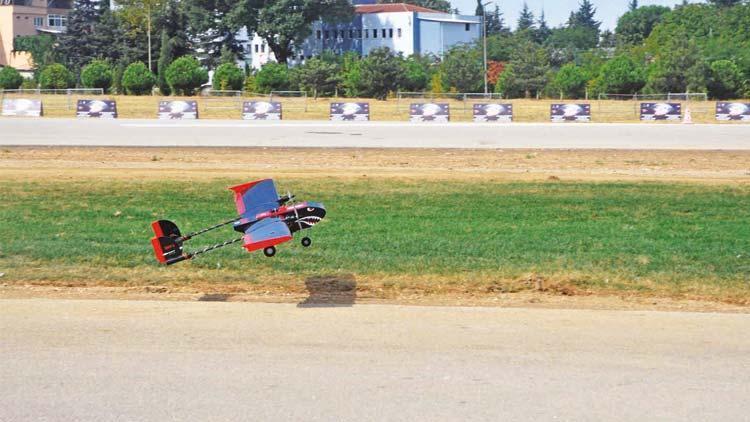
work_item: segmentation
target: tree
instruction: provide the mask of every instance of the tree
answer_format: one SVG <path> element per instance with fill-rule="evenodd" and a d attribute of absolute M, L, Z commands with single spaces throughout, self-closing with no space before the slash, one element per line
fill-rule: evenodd
<path fill-rule="evenodd" d="M 167 33 L 164 29 L 161 36 L 161 46 L 159 54 L 159 59 L 157 63 L 157 85 L 161 94 L 164 95 L 170 95 L 171 91 L 166 78 L 166 71 L 169 65 L 174 61 L 173 46 Z"/>
<path fill-rule="evenodd" d="M 503 14 L 500 10 L 499 6 L 496 3 L 494 10 L 486 16 L 487 21 L 486 26 L 487 35 L 490 36 L 500 34 L 510 34 L 510 29 L 506 26 Z"/>
<path fill-rule="evenodd" d="M 313 23 L 321 20 L 327 23 L 349 22 L 353 16 L 353 8 L 348 0 L 278 0 L 274 1 L 252 0 L 240 0 L 239 4 L 242 21 L 249 31 L 257 33 L 260 37 L 264 38 L 279 63 L 287 63 L 288 58 L 293 57 L 293 45 L 302 43 L 311 33 L 311 28 Z"/>
<path fill-rule="evenodd" d="M 128 20 L 132 27 L 144 32 L 147 39 L 147 54 L 149 71 L 153 69 L 152 62 L 152 28 L 155 15 L 163 6 L 163 0 L 118 0 L 118 5 L 120 9 L 120 13 Z"/>
<path fill-rule="evenodd" d="M 83 65 L 98 57 L 98 52 L 96 48 L 98 42 L 93 39 L 96 37 L 95 31 L 95 27 L 100 17 L 100 2 L 93 0 L 75 0 L 73 6 L 71 13 L 69 13 L 66 33 L 60 36 L 58 44 L 56 48 L 62 58 L 68 66 L 78 72 Z"/>
<path fill-rule="evenodd" d="M 530 10 L 526 2 L 524 2 L 522 10 L 518 20 L 517 25 L 516 31 L 532 30 L 534 29 L 535 21 L 533 13 Z"/>
<path fill-rule="evenodd" d="M 409 0 L 405 1 L 401 0 L 378 0 L 378 3 L 384 4 L 391 3 L 407 3 L 443 12 L 449 13 L 452 11 L 452 7 L 450 1 L 446 0 Z"/>
<path fill-rule="evenodd" d="M 722 8 L 731 7 L 740 4 L 742 0 L 708 0 L 708 2 Z"/>
<path fill-rule="evenodd" d="M 222 63 L 215 71 L 213 77 L 213 90 L 233 90 L 238 91 L 243 89 L 244 79 L 245 79 L 244 72 L 234 63 Z"/>
<path fill-rule="evenodd" d="M 325 95 L 332 94 L 339 80 L 339 71 L 338 66 L 334 63 L 327 62 L 323 60 L 314 58 L 306 61 L 304 65 L 299 67 L 298 80 L 301 87 L 306 91 L 311 91 L 316 100 L 319 94 Z"/>
<path fill-rule="evenodd" d="M 55 63 L 44 67 L 40 74 L 39 79 L 40 85 L 42 89 L 66 89 L 71 87 L 75 84 L 75 80 L 74 76 L 64 65 Z"/>
<path fill-rule="evenodd" d="M 113 75 L 110 64 L 103 60 L 94 60 L 83 68 L 81 74 L 81 81 L 84 87 L 89 88 L 97 88 L 101 89 L 105 92 L 111 87 Z"/>
<path fill-rule="evenodd" d="M 263 3 L 270 3 L 277 4 L 279 1 L 269 2 L 258 0 L 182 0 L 181 4 L 185 11 L 188 21 L 191 38 L 197 41 L 197 49 L 202 51 L 202 59 L 205 65 L 212 67 L 218 63 L 222 51 L 222 47 L 230 49 L 238 58 L 242 51 L 240 43 L 237 39 L 237 33 L 246 24 L 250 32 L 256 27 L 246 17 L 257 14 Z"/>
<path fill-rule="evenodd" d="M 403 78 L 401 82 L 400 88 L 405 91 L 414 92 L 419 92 L 423 91 L 427 88 L 430 81 L 431 71 L 430 67 L 432 66 L 433 60 L 429 57 L 413 55 L 404 60 L 402 64 L 403 68 Z"/>
<path fill-rule="evenodd" d="M 132 95 L 144 95 L 151 94 L 153 87 L 156 82 L 156 77 L 147 67 L 143 62 L 137 62 L 129 65 L 124 71 L 122 79 L 122 83 L 125 93 Z"/>
<path fill-rule="evenodd" d="M 542 10 L 539 20 L 537 21 L 538 25 L 538 29 L 535 32 L 535 39 L 539 44 L 544 44 L 551 35 L 552 31 L 548 25 L 546 19 L 544 10 Z"/>
<path fill-rule="evenodd" d="M 369 55 L 362 60 L 361 73 L 361 85 L 359 88 L 361 94 L 381 100 L 385 100 L 389 92 L 394 91 L 400 86 L 402 74 L 401 58 L 393 54 L 390 49 L 386 47 L 382 47 L 371 51 Z"/>
<path fill-rule="evenodd" d="M 461 92 L 482 92 L 484 80 L 484 67 L 482 61 L 482 56 L 477 48 L 472 49 L 461 46 L 456 46 L 449 51 L 445 56 L 441 65 L 441 71 L 443 75 L 443 83 Z"/>
<path fill-rule="evenodd" d="M 708 90 L 712 97 L 723 100 L 739 98 L 744 92 L 746 80 L 738 66 L 732 60 L 718 60 L 710 64 L 711 76 L 708 85 Z"/>
<path fill-rule="evenodd" d="M 567 26 L 571 27 L 580 26 L 599 30 L 601 22 L 595 20 L 596 9 L 591 2 L 591 0 L 582 0 L 577 11 L 572 14 Z"/>
<path fill-rule="evenodd" d="M 536 95 L 543 89 L 547 82 L 547 76 L 549 69 L 549 57 L 547 51 L 543 48 L 528 40 L 524 40 L 519 44 L 518 48 L 513 54 L 512 60 L 508 67 L 499 78 L 498 83 L 499 92 L 503 93 L 507 96 L 515 96 L 519 94 L 523 94 L 525 98 L 530 98 L 534 95 Z"/>
<path fill-rule="evenodd" d="M 38 34 L 40 35 L 22 36 L 14 38 L 14 44 L 13 49 L 16 51 L 21 51 L 28 52 L 32 58 L 32 65 L 36 71 L 41 67 L 55 62 L 54 47 L 55 39 L 53 36 L 46 34 Z"/>
<path fill-rule="evenodd" d="M 556 92 L 560 92 L 561 96 L 568 98 L 582 98 L 585 94 L 587 82 L 589 81 L 589 75 L 584 69 L 572 63 L 569 63 L 562 67 L 556 74 L 552 83 L 553 87 Z"/>
<path fill-rule="evenodd" d="M 644 86 L 646 82 L 646 70 L 644 66 L 639 64 L 631 57 L 627 55 L 619 55 L 602 66 L 596 85 L 601 93 L 624 94 L 634 94 L 639 92 Z"/>
<path fill-rule="evenodd" d="M 630 11 L 621 16 L 618 20 L 616 31 L 616 35 L 619 43 L 627 45 L 637 45 L 642 43 L 651 33 L 656 25 L 660 23 L 665 15 L 671 11 L 670 8 L 662 6 L 645 6 Z"/>
<path fill-rule="evenodd" d="M 629 11 L 633 11 L 639 8 L 638 0 L 630 0 L 629 2 L 628 9 Z"/>
<path fill-rule="evenodd" d="M 684 92 L 689 88 L 694 88 L 696 92 L 703 86 L 704 90 L 708 70 L 705 65 L 703 57 L 695 41 L 689 40 L 687 36 L 676 38 L 670 41 L 656 58 L 649 71 L 648 80 L 646 87 L 647 91 L 656 93 L 675 92 Z"/>
<path fill-rule="evenodd" d="M 358 97 L 360 94 L 359 89 L 361 86 L 361 61 L 358 55 L 354 52 L 348 52 L 343 55 L 341 69 L 341 86 L 344 91 L 344 94 L 348 97 Z"/>
<path fill-rule="evenodd" d="M 0 68 L 0 89 L 10 90 L 11 89 L 17 89 L 21 86 L 23 82 L 23 78 L 19 72 L 14 68 L 9 66 Z"/>
<path fill-rule="evenodd" d="M 166 78 L 173 94 L 184 95 L 190 96 L 195 94 L 195 92 L 200 86 L 208 81 L 208 73 L 193 56 L 184 56 L 177 59 L 170 64 L 166 71 Z"/>
<path fill-rule="evenodd" d="M 276 91 L 287 90 L 289 87 L 289 71 L 286 65 L 273 62 L 268 62 L 256 73 L 255 78 L 256 87 L 259 93 L 268 93 L 272 91 Z"/>

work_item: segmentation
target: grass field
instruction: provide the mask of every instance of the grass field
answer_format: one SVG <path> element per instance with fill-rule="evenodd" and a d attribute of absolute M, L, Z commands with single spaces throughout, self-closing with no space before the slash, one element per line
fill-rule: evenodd
<path fill-rule="evenodd" d="M 312 99 L 290 98 L 279 98 L 283 106 L 284 120 L 328 120 L 330 102 L 362 101 L 370 103 L 371 119 L 377 121 L 407 121 L 409 104 L 413 102 L 430 102 L 423 99 L 388 100 L 327 98 Z M 590 103 L 592 107 L 592 122 L 639 122 L 639 111 L 640 101 L 583 100 L 508 100 L 503 102 L 512 103 L 514 107 L 514 118 L 516 122 L 549 122 L 550 104 L 557 103 Z M 242 101 L 257 100 L 262 98 L 218 97 L 190 97 L 199 102 L 200 119 L 240 119 Z M 117 101 L 120 118 L 136 118 L 155 119 L 160 97 L 150 96 L 105 96 Z M 35 97 L 43 100 L 45 116 L 52 117 L 74 117 L 76 101 L 88 96 L 43 95 Z M 682 102 L 684 108 L 691 108 L 693 121 L 701 123 L 716 123 L 715 114 L 715 102 L 711 101 L 697 102 Z M 433 100 L 437 102 L 446 102 L 450 104 L 452 121 L 471 121 L 473 104 L 486 101 L 473 100 L 464 102 L 452 100 Z"/>
<path fill-rule="evenodd" d="M 238 246 L 174 268 L 158 268 L 149 245 L 151 220 L 171 218 L 185 230 L 201 228 L 234 216 L 231 194 L 225 187 L 246 180 L 224 179 L 207 181 L 83 180 L 15 181 L 0 179 L 0 272 L 5 272 L 4 283 L 108 283 L 112 285 L 182 283 L 235 284 L 252 289 L 299 289 L 309 277 L 354 277 L 360 290 L 384 297 L 408 290 L 425 294 L 457 291 L 472 294 L 548 289 L 566 294 L 628 294 L 696 298 L 750 304 L 750 186 L 657 183 L 483 182 L 314 177 L 278 179 L 281 189 L 291 188 L 304 199 L 320 200 L 328 206 L 329 218 L 312 232 L 313 248 L 305 250 L 295 242 L 282 246 L 276 258 L 268 259 L 259 254 L 247 255 Z M 197 239 L 201 245 L 236 237 L 230 230 Z"/>

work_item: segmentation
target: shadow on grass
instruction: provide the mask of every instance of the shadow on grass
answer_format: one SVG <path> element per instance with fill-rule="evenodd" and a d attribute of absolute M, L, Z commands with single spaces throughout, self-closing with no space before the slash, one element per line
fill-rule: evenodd
<path fill-rule="evenodd" d="M 225 302 L 234 295 L 228 294 L 204 294 L 204 295 L 200 297 L 197 299 L 198 301 L 211 302 Z"/>
<path fill-rule="evenodd" d="M 317 276 L 311 277 L 305 280 L 305 284 L 309 295 L 305 300 L 297 305 L 299 307 L 341 307 L 352 306 L 356 301 L 356 280 L 353 274 L 347 274 L 345 275 L 335 275 Z"/>

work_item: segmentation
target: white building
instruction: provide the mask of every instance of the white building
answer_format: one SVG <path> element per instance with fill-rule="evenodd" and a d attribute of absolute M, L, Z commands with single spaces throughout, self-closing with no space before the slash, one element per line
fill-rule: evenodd
<path fill-rule="evenodd" d="M 353 51 L 364 57 L 374 49 L 386 47 L 405 56 L 416 54 L 424 55 L 431 54 L 442 57 L 446 51 L 458 44 L 475 42 L 481 36 L 481 17 L 445 13 L 409 4 L 400 3 L 392 4 L 373 4 L 374 0 L 354 1 L 355 17 L 351 22 L 340 24 L 329 24 L 317 21 L 313 26 L 312 35 L 295 51 L 294 58 L 289 64 L 298 64 L 327 50 L 337 53 Z M 269 61 L 276 59 L 264 39 L 254 34 L 245 47 L 253 68 L 257 69 Z"/>

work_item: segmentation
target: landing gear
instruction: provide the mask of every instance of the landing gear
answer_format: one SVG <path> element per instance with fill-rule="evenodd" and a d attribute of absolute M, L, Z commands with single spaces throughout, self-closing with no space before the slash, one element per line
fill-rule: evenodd
<path fill-rule="evenodd" d="M 276 252 L 276 248 L 273 246 L 269 246 L 271 247 L 266 247 L 263 251 L 264 255 L 269 258 L 275 256 Z"/>
<path fill-rule="evenodd" d="M 312 243 L 312 241 L 309 237 L 305 237 L 301 239 L 301 243 L 303 247 L 310 247 Z"/>

